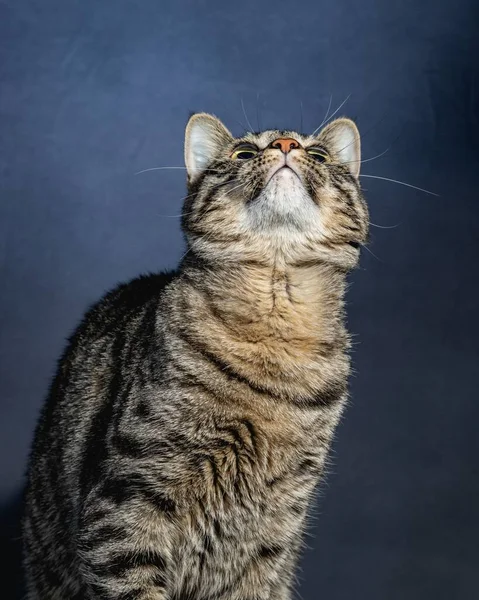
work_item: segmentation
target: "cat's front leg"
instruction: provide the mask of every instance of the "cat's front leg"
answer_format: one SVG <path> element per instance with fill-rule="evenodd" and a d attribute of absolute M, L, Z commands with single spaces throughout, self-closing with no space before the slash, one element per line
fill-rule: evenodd
<path fill-rule="evenodd" d="M 89 592 L 88 600 L 166 600 L 169 583 L 169 566 L 172 544 L 171 521 L 166 513 L 169 505 L 165 502 L 151 503 L 152 497 L 146 499 L 137 483 L 131 494 L 125 487 L 125 481 L 108 479 L 92 493 L 85 506 L 80 524 L 79 545 L 80 568 L 83 579 Z"/>

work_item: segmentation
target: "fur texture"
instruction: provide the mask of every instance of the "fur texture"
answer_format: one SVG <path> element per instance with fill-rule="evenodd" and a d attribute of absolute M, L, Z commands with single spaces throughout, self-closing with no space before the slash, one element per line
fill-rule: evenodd
<path fill-rule="evenodd" d="M 141 277 L 110 292 L 86 314 L 62 357 L 36 432 L 29 466 L 24 525 L 25 560 L 29 600 L 289 600 L 308 506 L 321 475 L 330 442 L 344 406 L 349 368 L 349 338 L 344 325 L 343 303 L 346 273 L 357 264 L 360 246 L 367 238 L 368 216 L 357 178 L 360 161 L 359 133 L 351 120 L 338 119 L 313 138 L 295 132 L 268 131 L 235 139 L 217 118 L 202 113 L 191 118 L 186 129 L 185 158 L 188 171 L 189 196 L 184 206 L 182 224 L 189 250 L 177 272 Z M 285 153 L 276 142 L 278 138 L 294 140 L 297 146 Z"/>

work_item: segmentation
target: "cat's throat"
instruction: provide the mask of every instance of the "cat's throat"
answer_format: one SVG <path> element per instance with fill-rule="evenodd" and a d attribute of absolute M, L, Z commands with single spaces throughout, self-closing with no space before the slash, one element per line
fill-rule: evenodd
<path fill-rule="evenodd" d="M 343 309 L 345 286 L 344 274 L 326 265 L 316 265 L 299 268 L 282 268 L 245 265 L 240 265 L 233 268 L 188 272 L 182 281 L 182 301 L 178 309 L 182 312 L 181 325 L 191 339 L 208 353 L 254 384 L 283 397 L 310 397 L 336 382 L 345 381 L 349 372 L 349 361 L 347 354 L 349 339 L 343 323 Z"/>

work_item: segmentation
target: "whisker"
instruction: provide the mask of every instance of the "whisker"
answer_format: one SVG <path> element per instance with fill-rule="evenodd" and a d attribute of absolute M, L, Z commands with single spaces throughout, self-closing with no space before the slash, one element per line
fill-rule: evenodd
<path fill-rule="evenodd" d="M 365 159 L 357 161 L 353 161 L 341 162 L 341 164 L 349 164 L 358 163 L 359 161 L 360 164 L 374 160 L 379 158 L 385 155 L 390 149 L 390 147 L 385 150 L 379 154 L 370 158 Z"/>
<path fill-rule="evenodd" d="M 365 245 L 363 245 L 362 248 L 366 249 L 374 258 L 378 260 L 378 261 L 383 263 L 385 261 L 383 261 L 378 257 Z"/>
<path fill-rule="evenodd" d="M 331 93 L 329 104 L 325 115 L 321 123 L 318 127 L 313 134 L 320 129 L 325 122 L 328 117 L 331 107 L 332 103 L 333 96 Z"/>
<path fill-rule="evenodd" d="M 438 197 L 440 197 L 440 195 L 436 193 L 430 191 L 404 182 L 385 177 L 365 174 L 361 174 L 358 176 L 363 177 L 370 178 L 387 181 L 399 184 L 428 194 Z"/>
<path fill-rule="evenodd" d="M 243 112 L 244 115 L 248 126 L 249 126 L 250 130 L 250 132 L 253 132 L 254 130 L 249 120 L 245 110 L 243 99 L 241 97 L 241 104 Z"/>
<path fill-rule="evenodd" d="M 321 123 L 321 125 L 310 135 L 314 136 L 318 131 L 318 130 L 331 120 L 345 104 L 349 99 L 352 95 L 350 93 L 345 99 L 331 115 Z"/>
<path fill-rule="evenodd" d="M 164 166 L 160 167 L 157 167 L 145 169 L 135 173 L 135 175 L 151 171 L 160 170 L 171 170 L 169 169 L 178 170 L 186 170 L 186 166 Z"/>
<path fill-rule="evenodd" d="M 402 223 L 398 223 L 398 224 L 390 226 L 384 226 L 372 223 L 373 222 L 369 222 L 369 225 L 379 228 L 384 229 L 391 229 L 399 227 Z"/>
<path fill-rule="evenodd" d="M 244 184 L 242 181 L 240 184 L 232 188 L 225 193 L 230 193 L 244 186 Z M 230 183 L 232 182 L 228 182 L 226 183 Z"/>
<path fill-rule="evenodd" d="M 183 260 L 185 258 L 192 248 L 193 247 L 189 247 L 185 253 L 181 256 L 178 262 L 181 263 Z"/>
<path fill-rule="evenodd" d="M 171 170 L 169 169 L 178 170 L 185 170 L 188 168 L 185 166 L 160 166 L 162 167 L 157 167 L 145 169 L 135 173 L 135 175 L 151 171 L 160 170 Z M 215 169 L 204 169 L 204 171 L 215 172 Z"/>
<path fill-rule="evenodd" d="M 186 216 L 194 213 L 196 211 L 191 211 L 187 213 L 182 213 L 178 215 L 163 215 L 161 214 L 155 215 L 162 218 L 178 218 L 184 215 Z M 214 185 L 214 188 L 217 188 L 223 185 L 227 185 L 227 184 L 235 182 L 239 180 L 235 179 L 224 182 L 219 183 Z M 183 202 L 191 197 L 196 195 L 196 192 L 183 197 L 178 202 Z M 240 184 L 239 186 L 233 187 L 231 191 L 232 191 L 244 184 Z"/>
<path fill-rule="evenodd" d="M 238 119 L 234 117 L 231 117 L 239 126 L 240 124 L 241 130 L 246 132 L 248 128 L 247 127 L 243 122 Z"/>
<path fill-rule="evenodd" d="M 344 106 L 351 96 L 351 94 L 349 94 L 338 107 L 324 122 L 322 125 L 323 126 L 327 123 L 338 113 L 340 109 Z"/>
<path fill-rule="evenodd" d="M 210 239 L 213 234 L 212 232 L 209 236 L 206 234 L 195 236 L 201 240 L 206 239 L 206 240 Z M 180 264 L 183 260 L 192 249 L 194 247 L 190 246 L 187 251 L 183 254 L 179 261 Z"/>
<path fill-rule="evenodd" d="M 300 101 L 300 132 L 303 132 L 303 103 L 304 102 Z"/>
<path fill-rule="evenodd" d="M 258 127 L 258 129 L 260 132 L 262 128 L 260 115 L 259 102 L 260 93 L 258 91 L 257 93 L 256 110 L 257 121 Z"/>
<path fill-rule="evenodd" d="M 389 147 L 379 154 L 374 156 L 360 161 L 361 164 L 367 162 L 371 162 L 369 161 L 375 160 L 385 155 L 390 149 L 390 147 Z"/>
<path fill-rule="evenodd" d="M 211 239 L 215 232 L 213 232 L 209 234 L 211 235 L 206 234 L 196 236 L 201 240 L 205 240 L 207 241 Z M 192 245 L 182 256 L 179 261 L 180 264 L 183 260 L 192 249 Z"/>
<path fill-rule="evenodd" d="M 385 118 L 386 115 L 383 115 L 379 120 L 379 121 L 374 124 L 361 134 L 360 137 L 354 135 L 354 139 L 349 143 L 338 151 L 338 153 L 340 153 L 347 148 L 356 142 L 358 139 L 363 138 L 382 122 Z M 398 137 L 393 141 L 388 149 L 395 143 L 400 136 L 396 136 Z"/>
<path fill-rule="evenodd" d="M 378 158 L 388 152 L 401 136 L 402 134 L 401 132 L 391 143 L 389 147 L 382 153 L 373 158 L 367 159 L 360 162 L 367 162 L 376 158 Z M 384 120 L 385 116 L 383 116 L 376 124 L 372 126 L 362 133 L 361 138 L 365 137 L 365 135 L 374 129 L 378 124 Z M 358 140 L 359 139 L 356 135 L 352 141 L 338 151 L 340 153 Z M 344 164 L 349 164 L 347 163 L 341 163 Z"/>

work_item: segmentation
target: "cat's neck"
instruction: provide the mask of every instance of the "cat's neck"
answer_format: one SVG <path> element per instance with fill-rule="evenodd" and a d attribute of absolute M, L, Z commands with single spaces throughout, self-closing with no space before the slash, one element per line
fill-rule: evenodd
<path fill-rule="evenodd" d="M 259 342 L 265 338 L 278 336 L 285 341 L 289 337 L 288 331 L 294 332 L 293 339 L 302 330 L 309 335 L 324 337 L 331 327 L 342 322 L 346 274 L 334 266 L 323 263 L 312 263 L 300 265 L 290 265 L 278 263 L 268 264 L 248 262 L 222 265 L 216 263 L 211 265 L 191 263 L 184 268 L 185 280 L 192 284 L 196 290 L 202 294 L 213 312 L 228 320 L 230 327 L 245 339 Z"/>
<path fill-rule="evenodd" d="M 343 310 L 345 287 L 345 274 L 330 265 L 316 264 L 299 266 L 251 264 L 199 267 L 193 263 L 183 269 L 183 308 L 188 327 L 209 351 L 231 366 L 240 374 L 260 384 L 291 390 L 299 385 L 302 394 L 308 394 L 325 385 L 329 373 L 333 379 L 341 380 L 348 374 L 349 362 L 345 354 L 349 341 L 343 322 Z"/>

